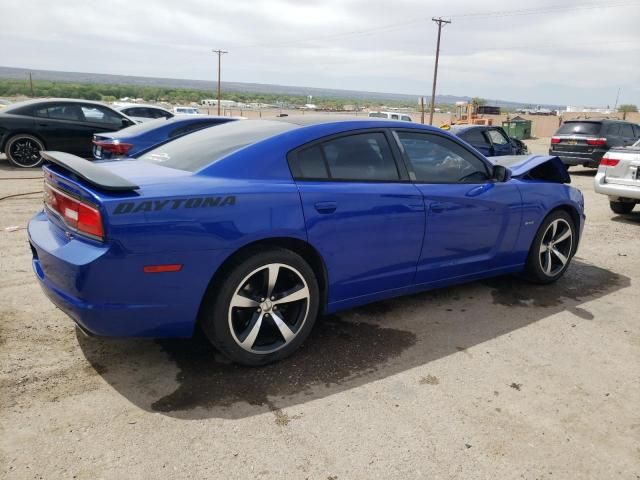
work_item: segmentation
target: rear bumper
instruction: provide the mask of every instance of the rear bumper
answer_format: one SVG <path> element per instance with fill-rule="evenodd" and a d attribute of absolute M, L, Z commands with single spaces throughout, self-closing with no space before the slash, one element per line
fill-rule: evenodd
<path fill-rule="evenodd" d="M 606 183 L 605 172 L 598 172 L 594 180 L 594 188 L 595 192 L 615 198 L 626 198 L 640 201 L 640 187 L 636 186 L 611 183 Z"/>
<path fill-rule="evenodd" d="M 209 266 L 216 264 L 213 256 L 200 252 L 200 256 L 193 256 L 193 252 L 169 254 L 136 255 L 125 254 L 112 247 L 65 236 L 63 232 L 49 221 L 42 211 L 29 222 L 28 233 L 33 255 L 32 263 L 35 274 L 46 296 L 61 310 L 74 320 L 84 331 L 99 336 L 126 337 L 134 336 L 155 337 L 188 337 L 192 335 L 196 322 L 200 304 L 213 272 Z M 183 262 L 184 268 L 179 272 L 148 274 L 143 273 L 143 265 Z M 210 261 L 207 268 L 200 267 Z M 215 255 L 222 256 L 218 250 Z"/>
<path fill-rule="evenodd" d="M 574 152 L 558 151 L 550 149 L 548 154 L 550 155 L 559 157 L 565 165 L 571 166 L 582 165 L 588 167 L 597 168 L 603 156 L 606 152 L 606 150 L 594 150 L 593 152 L 589 153 Z"/>

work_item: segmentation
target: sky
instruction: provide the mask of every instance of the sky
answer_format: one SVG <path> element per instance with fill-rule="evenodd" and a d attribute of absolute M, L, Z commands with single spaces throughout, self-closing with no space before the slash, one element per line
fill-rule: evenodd
<path fill-rule="evenodd" d="M 614 105 L 619 91 L 619 102 L 640 105 L 640 0 L 522 0 L 517 2 L 464 0 L 186 0 L 162 2 L 158 0 L 102 0 L 98 3 L 84 0 L 0 0 L 0 65 L 37 69 L 207 80 L 216 79 L 217 60 L 212 48 L 230 51 L 223 57 L 222 80 L 423 95 L 431 95 L 437 28 L 431 17 L 440 16 L 453 22 L 443 28 L 437 93 L 530 103 L 604 107 Z"/>

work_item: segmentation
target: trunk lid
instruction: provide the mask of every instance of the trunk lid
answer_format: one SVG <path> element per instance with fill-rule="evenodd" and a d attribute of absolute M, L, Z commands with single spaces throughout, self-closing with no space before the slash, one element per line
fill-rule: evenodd
<path fill-rule="evenodd" d="M 623 148 L 615 148 L 606 153 L 601 162 L 600 168 L 604 169 L 605 177 L 605 181 L 608 183 L 640 187 L 640 146 Z"/>
<path fill-rule="evenodd" d="M 112 228 L 118 224 L 117 218 L 110 218 L 119 203 L 130 201 L 136 201 L 145 196 L 156 197 L 167 190 L 166 185 L 172 185 L 184 178 L 194 176 L 189 172 L 168 168 L 160 165 L 131 160 L 91 162 L 76 156 L 61 152 L 46 151 L 41 153 L 47 163 L 44 167 L 45 183 L 60 195 L 65 196 L 71 202 L 78 201 L 100 213 L 105 241 L 109 238 Z M 84 233 L 71 226 L 68 218 L 51 208 L 44 209 L 50 221 L 64 232 L 68 238 Z M 129 222 L 144 221 L 144 212 L 128 217 Z M 92 240 L 96 238 L 87 237 Z"/>

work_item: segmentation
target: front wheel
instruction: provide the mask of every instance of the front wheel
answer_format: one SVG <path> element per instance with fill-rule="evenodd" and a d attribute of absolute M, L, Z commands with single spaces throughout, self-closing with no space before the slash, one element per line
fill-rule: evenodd
<path fill-rule="evenodd" d="M 633 202 L 610 201 L 610 207 L 613 212 L 617 214 L 627 214 L 631 212 L 635 207 L 635 203 Z"/>
<path fill-rule="evenodd" d="M 45 149 L 42 142 L 37 138 L 31 135 L 25 134 L 21 134 L 11 137 L 7 142 L 5 148 L 5 153 L 9 161 L 15 166 L 22 168 L 38 167 L 43 161 L 40 152 Z"/>
<path fill-rule="evenodd" d="M 284 358 L 294 352 L 308 336 L 314 324 L 319 309 L 319 288 L 314 272 L 304 260 L 294 252 L 283 249 L 273 249 L 266 251 L 254 251 L 237 259 L 227 271 L 226 279 L 207 293 L 200 320 L 201 326 L 212 343 L 225 355 L 236 363 L 251 366 L 264 365 Z"/>
<path fill-rule="evenodd" d="M 562 210 L 555 210 L 544 220 L 535 237 L 528 256 L 525 268 L 525 277 L 532 282 L 542 284 L 551 283 L 559 279 L 564 273 L 569 265 L 577 246 L 576 227 L 573 220 L 569 214 Z"/>

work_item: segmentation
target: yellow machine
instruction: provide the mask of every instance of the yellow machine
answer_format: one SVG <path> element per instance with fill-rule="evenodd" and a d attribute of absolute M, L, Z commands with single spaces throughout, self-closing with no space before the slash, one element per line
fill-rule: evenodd
<path fill-rule="evenodd" d="M 488 126 L 492 125 L 492 118 L 484 118 L 478 114 L 478 104 L 472 101 L 473 102 L 456 102 L 454 118 L 450 123 L 441 125 L 440 128 L 447 129 L 452 125 L 483 125 Z"/>

